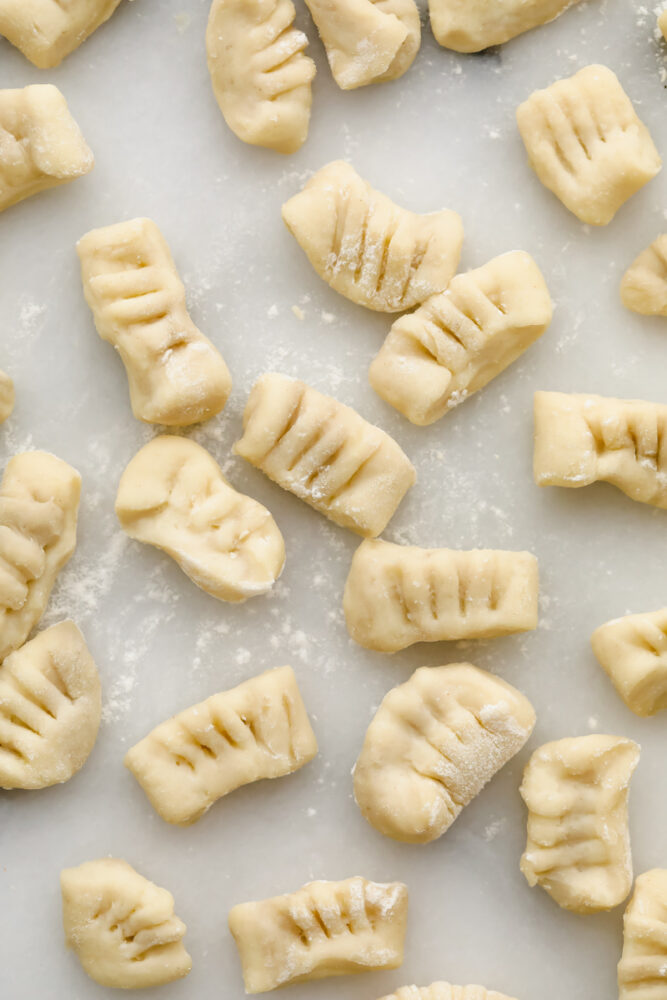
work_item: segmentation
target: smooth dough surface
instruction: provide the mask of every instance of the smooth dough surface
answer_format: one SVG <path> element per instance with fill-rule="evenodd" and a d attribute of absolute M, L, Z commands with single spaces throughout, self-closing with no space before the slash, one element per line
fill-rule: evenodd
<path fill-rule="evenodd" d="M 218 599 L 235 602 L 266 593 L 281 573 L 285 557 L 284 540 L 272 516 L 259 502 L 234 490 L 225 479 L 217 463 L 203 447 L 184 437 L 162 435 L 153 439 L 134 456 L 121 477 L 115 507 L 120 524 L 129 537 L 158 548 L 170 555 L 196 585 Z"/>
<path fill-rule="evenodd" d="M 133 413 L 139 420 L 171 426 L 188 426 L 208 419 L 222 410 L 231 390 L 231 375 L 219 351 L 196 327 L 187 311 L 184 287 L 179 277 L 167 243 L 156 224 L 149 219 L 139 218 L 88 232 L 77 244 L 85 298 L 92 311 L 98 334 L 117 350 L 126 369 Z"/>
<path fill-rule="evenodd" d="M 494 258 L 482 267 L 454 277 L 445 291 L 429 298 L 414 312 L 397 319 L 369 371 L 370 384 L 380 396 L 415 424 L 428 425 L 483 387 L 512 363 L 547 329 L 552 317 L 552 306 L 549 291 L 535 262 L 527 253 L 516 251 Z"/>
<path fill-rule="evenodd" d="M 502 44 L 523 33 L 553 20 L 579 0 L 502 0 L 491 3 L 487 0 L 429 0 L 430 21 L 434 35 L 439 44 L 449 49 L 465 53 L 479 52 L 489 47 Z"/>
<path fill-rule="evenodd" d="M 261 376 L 252 389 L 244 412 L 242 437 L 234 446 L 234 452 L 244 458 L 284 489 L 288 490 L 336 523 L 364 536 L 376 536 L 382 532 L 416 477 L 415 470 L 406 455 L 388 434 L 366 421 L 350 408 L 297 380 L 275 373 Z"/>
<path fill-rule="evenodd" d="M 0 212 L 30 196 L 52 187 L 67 183 L 91 171 L 94 164 L 94 158 L 60 91 L 54 85 L 31 85 L 21 89 L 0 90 Z"/>
<path fill-rule="evenodd" d="M 659 29 L 662 34 L 664 39 L 667 40 L 667 9 L 665 9 L 659 14 L 657 24 Z"/>
<path fill-rule="evenodd" d="M 637 877 L 633 894 L 624 916 L 624 939 L 622 956 L 618 966 L 619 1000 L 665 1000 L 667 996 L 667 869 L 653 869 Z"/>
<path fill-rule="evenodd" d="M 467 663 L 419 668 L 408 681 L 387 693 L 368 729 L 362 750 L 354 769 L 354 796 L 366 820 L 384 835 L 409 843 L 428 843 L 444 834 L 464 809 L 502 767 L 525 745 L 535 725 L 535 712 L 529 701 L 517 690 L 500 679 Z"/>
<path fill-rule="evenodd" d="M 600 626 L 592 633 L 591 640 L 594 653 L 628 707 L 639 716 L 651 716 L 667 707 L 667 607 L 657 611 L 630 615 L 616 619 Z"/>
<path fill-rule="evenodd" d="M 120 859 L 104 858 L 61 871 L 61 884 L 64 928 L 67 946 L 73 949 L 87 975 L 102 986 L 130 989 L 158 986 L 184 977 L 191 969 L 192 961 L 182 942 L 187 927 L 174 914 L 174 899 L 166 889 L 158 887 L 133 869 L 128 863 Z"/>
<path fill-rule="evenodd" d="M 256 902 L 243 903 L 233 907 L 229 914 L 229 926 L 239 951 L 247 993 L 262 993 L 287 984 L 358 972 L 396 968 L 402 964 L 408 902 L 407 888 L 402 882 L 376 883 L 357 876 L 340 882 L 317 881 L 306 884 L 296 892 Z"/>
<path fill-rule="evenodd" d="M 158 726 L 126 754 L 125 764 L 139 782 L 159 815 L 168 822 L 183 825 L 194 823 L 221 797 L 248 783 L 290 774 L 312 760 L 317 753 L 317 743 L 291 667 L 282 667 L 261 674 L 232 689 L 216 694 Z"/>
<path fill-rule="evenodd" d="M 456 986 L 440 981 L 425 987 L 419 987 L 415 985 L 401 987 L 393 994 L 386 996 L 381 1000 L 513 1000 L 515 999 L 494 991 L 488 991 L 484 987 L 476 985 Z"/>
<path fill-rule="evenodd" d="M 363 180 L 349 163 L 335 160 L 315 173 L 302 190 L 283 205 L 282 214 L 284 222 L 303 250 L 317 274 L 339 293 L 357 304 L 376 311 L 395 312 L 412 308 L 446 287 L 458 267 L 464 229 L 458 214 L 449 210 L 420 215 L 398 206 Z"/>
<path fill-rule="evenodd" d="M 0 423 L 3 423 L 10 416 L 13 411 L 15 400 L 15 391 L 13 382 L 10 376 L 0 369 Z"/>
<path fill-rule="evenodd" d="M 640 314 L 647 315 L 667 316 L 667 234 L 661 234 L 652 242 L 650 246 L 640 253 L 625 273 L 620 286 L 621 302 L 629 309 Z"/>
<path fill-rule="evenodd" d="M 632 886 L 632 863 L 628 825 L 628 796 L 630 779 L 639 759 L 640 747 L 630 739 L 598 734 L 564 739 L 543 745 L 533 754 L 525 771 L 520 791 L 528 809 L 527 845 L 521 860 L 521 870 L 531 887 L 540 884 L 562 908 L 581 913 L 591 913 L 614 908 L 626 898 Z"/>
<path fill-rule="evenodd" d="M 39 68 L 45 69 L 57 66 L 111 16 L 121 0 L 0 0 L 0 34 L 21 51 L 23 55 Z"/>
<path fill-rule="evenodd" d="M 662 162 L 646 126 L 641 122 L 615 74 L 604 65 L 591 65 L 543 90 L 536 90 L 517 110 L 517 122 L 531 165 L 542 183 L 558 197 L 582 222 L 598 226 L 608 224 L 622 205 L 660 171 Z"/>

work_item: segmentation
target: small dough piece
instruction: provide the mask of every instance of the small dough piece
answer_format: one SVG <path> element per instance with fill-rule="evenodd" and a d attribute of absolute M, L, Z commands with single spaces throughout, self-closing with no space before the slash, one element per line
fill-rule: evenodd
<path fill-rule="evenodd" d="M 486 0 L 429 0 L 430 19 L 433 33 L 438 43 L 446 48 L 463 53 L 473 53 L 504 43 L 525 32 L 553 20 L 579 0 L 502 0 L 502 2 L 490 3 Z"/>
<path fill-rule="evenodd" d="M 232 385 L 229 370 L 217 349 L 195 326 L 187 310 L 184 289 L 167 244 L 157 225 L 148 218 L 139 218 L 88 232 L 77 244 L 85 298 L 92 311 L 98 334 L 118 351 L 127 373 L 133 414 L 140 420 L 171 426 L 188 426 L 208 419 L 221 411 L 227 401 Z"/>
<path fill-rule="evenodd" d="M 657 24 L 659 29 L 666 41 L 667 39 L 667 9 L 665 9 L 659 14 Z"/>
<path fill-rule="evenodd" d="M 215 96 L 225 120 L 232 131 L 244 142 L 270 148 L 285 154 L 296 152 L 307 139 L 312 100 L 311 83 L 316 73 L 315 62 L 303 53 L 308 43 L 307 35 L 293 27 L 296 10 L 291 0 L 213 0 L 206 35 L 208 65 Z"/>
<path fill-rule="evenodd" d="M 441 837 L 496 773 L 525 745 L 535 725 L 535 711 L 525 696 L 504 681 L 467 663 L 419 668 L 407 682 L 392 689 L 383 700 L 366 733 L 363 747 L 354 769 L 354 796 L 365 819 L 384 835 L 400 841 L 424 844 Z"/>
<path fill-rule="evenodd" d="M 152 440 L 136 454 L 121 477 L 115 507 L 122 528 L 132 538 L 160 549 L 170 555 L 196 585 L 219 600 L 237 602 L 266 593 L 281 574 L 285 558 L 284 540 L 270 512 L 255 500 L 233 489 L 210 454 L 195 442 L 183 437 L 163 435 Z"/>
<path fill-rule="evenodd" d="M 401 987 L 394 993 L 381 999 L 384 1000 L 513 1000 L 515 999 L 493 991 L 488 991 L 483 987 L 475 985 L 461 986 L 453 986 L 445 982 L 436 982 L 426 987 L 419 987 L 415 985 Z"/>
<path fill-rule="evenodd" d="M 5 659 L 0 668 L 0 788 L 39 789 L 67 781 L 83 766 L 95 744 L 101 717 L 100 681 L 97 669 L 80 631 L 72 621 L 64 621 L 45 630 Z"/>
<path fill-rule="evenodd" d="M 638 117 L 615 74 L 603 65 L 591 65 L 543 90 L 536 91 L 517 109 L 517 122 L 531 165 L 542 183 L 558 197 L 582 222 L 598 226 L 608 224 L 622 205 L 660 171 L 662 162 L 648 130 Z"/>
<path fill-rule="evenodd" d="M 632 897 L 624 915 L 624 939 L 622 956 L 618 966 L 619 1000 L 664 1000 L 667 996 L 667 869 L 653 869 L 637 877 Z"/>
<path fill-rule="evenodd" d="M 376 191 L 356 173 L 353 167 L 342 161 L 334 161 L 321 169 L 310 179 L 301 192 L 289 199 L 282 207 L 283 221 L 306 254 L 316 273 L 337 292 L 359 305 L 381 312 L 396 312 L 412 308 L 445 288 L 457 269 L 463 238 L 463 228 L 459 214 L 449 210 L 420 215 L 399 207 L 386 196 Z"/>
<path fill-rule="evenodd" d="M 620 295 L 622 303 L 629 309 L 640 314 L 647 315 L 667 316 L 667 234 L 660 234 L 649 247 L 639 254 L 625 273 L 620 286 Z"/>
<path fill-rule="evenodd" d="M 215 801 L 242 786 L 263 779 L 278 778 L 296 771 L 315 757 L 318 748 L 292 668 L 288 666 L 264 672 L 232 689 L 216 694 L 158 726 L 126 754 L 124 763 L 141 785 L 155 809 L 166 822 L 188 826 L 200 819 Z"/>
<path fill-rule="evenodd" d="M 579 913 L 591 913 L 614 908 L 626 898 L 632 886 L 632 869 L 627 804 L 630 779 L 639 759 L 640 747 L 629 739 L 596 734 L 583 737 L 564 739 L 543 745 L 532 756 L 526 768 L 520 791 L 528 809 L 527 844 L 520 867 L 530 886 L 541 885 L 561 907 Z"/>
<path fill-rule="evenodd" d="M 233 451 L 262 471 L 272 480 L 336 523 L 364 536 L 376 536 L 382 532 L 417 476 L 412 464 L 396 442 L 382 430 L 366 421 L 350 408 L 295 379 L 274 372 L 259 377 L 250 393 L 243 417 L 243 436 L 234 446 Z"/>
<path fill-rule="evenodd" d="M 340 882 L 318 881 L 308 883 L 294 893 L 237 905 L 229 912 L 229 927 L 237 945 L 242 965 L 246 992 L 252 994 L 266 992 L 286 984 L 367 971 L 398 968 L 402 963 L 408 904 L 407 887 L 402 883 L 375 883 L 358 876 Z"/>
<path fill-rule="evenodd" d="M 635 400 L 625 400 L 593 395 L 537 392 L 535 398 L 534 479 L 539 486 L 584 487 L 598 481 L 609 482 L 636 501 L 667 509 L 667 405 Z"/>
<path fill-rule="evenodd" d="M 21 89 L 0 90 L 0 212 L 34 194 L 71 181 L 90 172 L 94 164 L 94 158 L 69 110 L 65 98 L 54 85 L 31 85 Z"/>
<path fill-rule="evenodd" d="M 590 637 L 594 653 L 628 707 L 639 716 L 651 716 L 667 707 L 667 607 L 657 611 L 630 615 L 613 620 L 597 628 Z"/>
<path fill-rule="evenodd" d="M 17 455 L 8 462 L 0 486 L 0 661 L 24 643 L 44 612 L 58 573 L 70 558 L 76 546 L 76 532 L 81 480 L 79 473 L 65 462 L 46 452 L 33 451 Z"/>
<path fill-rule="evenodd" d="M 487 638 L 535 629 L 538 621 L 538 561 L 532 553 L 494 550 L 461 551 L 445 549 L 427 549 L 390 543 L 379 539 L 367 539 L 355 551 L 344 592 L 343 605 L 347 627 L 352 638 L 366 648 L 394 653 L 418 642 Z"/>
<path fill-rule="evenodd" d="M 498 256 L 480 268 L 454 277 L 445 291 L 429 298 L 414 312 L 397 319 L 369 371 L 370 384 L 381 397 L 415 424 L 424 426 L 432 423 L 484 386 L 503 371 L 546 331 L 552 317 L 551 297 L 541 272 L 529 254 L 519 251 Z"/>
<path fill-rule="evenodd" d="M 24 56 L 40 69 L 56 67 L 112 15 L 121 0 L 0 0 L 0 34 L 21 51 Z"/>
<path fill-rule="evenodd" d="M 191 971 L 192 961 L 182 942 L 186 929 L 182 921 L 175 916 L 173 896 L 138 873 L 125 861 L 112 857 L 89 862 L 61 871 L 63 918 L 67 946 L 75 951 L 85 972 L 100 985 L 124 989 L 144 988 L 162 985 L 186 976 Z"/>
<path fill-rule="evenodd" d="M 0 423 L 4 422 L 10 416 L 13 411 L 15 400 L 15 391 L 13 382 L 9 375 L 0 370 Z"/>

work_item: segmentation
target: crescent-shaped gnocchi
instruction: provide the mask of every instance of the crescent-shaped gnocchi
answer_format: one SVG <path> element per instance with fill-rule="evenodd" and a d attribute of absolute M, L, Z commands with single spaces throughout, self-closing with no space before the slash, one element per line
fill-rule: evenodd
<path fill-rule="evenodd" d="M 112 15 L 121 0 L 1 0 L 0 5 L 0 36 L 4 37 L 37 67 L 43 69 L 56 67 Z"/>
<path fill-rule="evenodd" d="M 667 869 L 654 869 L 640 875 L 636 880 L 633 894 L 624 916 L 624 939 L 622 956 L 618 966 L 619 1000 L 663 1000 L 667 995 Z"/>
<path fill-rule="evenodd" d="M 484 987 L 476 985 L 454 986 L 444 982 L 436 982 L 426 987 L 420 987 L 413 985 L 401 987 L 393 994 L 386 996 L 381 1000 L 513 1000 L 515 999 L 493 991 L 487 991 Z"/>
<path fill-rule="evenodd" d="M 591 642 L 594 653 L 628 707 L 639 716 L 651 716 L 667 707 L 667 607 L 656 611 L 625 616 L 601 625 L 592 633 Z"/>

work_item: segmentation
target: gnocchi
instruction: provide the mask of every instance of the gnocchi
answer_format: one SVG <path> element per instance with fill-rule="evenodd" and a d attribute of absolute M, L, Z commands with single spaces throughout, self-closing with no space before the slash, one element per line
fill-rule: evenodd
<path fill-rule="evenodd" d="M 624 936 L 622 956 L 618 966 L 619 1000 L 663 1000 L 667 993 L 667 869 L 654 869 L 641 874 L 636 880 L 633 894 L 624 916 Z"/>
<path fill-rule="evenodd" d="M 647 315 L 667 316 L 667 234 L 661 234 L 635 259 L 624 275 L 620 287 L 621 302 L 629 309 L 640 314 Z"/>
<path fill-rule="evenodd" d="M 439 44 L 449 49 L 465 53 L 478 52 L 493 46 L 502 44 L 523 33 L 553 20 L 579 0 L 507 0 L 503 3 L 489 4 L 484 0 L 429 0 L 430 20 L 434 35 Z"/>
<path fill-rule="evenodd" d="M 20 50 L 25 57 L 37 67 L 43 69 L 56 67 L 98 28 L 109 19 L 119 5 L 120 0 L 0 0 L 0 35 Z"/>
<path fill-rule="evenodd" d="M 667 607 L 657 611 L 631 615 L 616 619 L 600 626 L 592 633 L 591 640 L 594 654 L 629 708 L 639 716 L 651 716 L 667 707 Z"/>

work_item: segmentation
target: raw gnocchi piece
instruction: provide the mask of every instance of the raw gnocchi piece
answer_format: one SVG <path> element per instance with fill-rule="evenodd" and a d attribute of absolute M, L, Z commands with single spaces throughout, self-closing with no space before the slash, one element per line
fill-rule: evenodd
<path fill-rule="evenodd" d="M 94 158 L 69 110 L 65 98 L 54 85 L 32 85 L 21 89 L 0 90 L 0 212 L 30 196 L 52 187 L 67 183 L 90 172 L 94 164 Z"/>
<path fill-rule="evenodd" d="M 344 592 L 343 605 L 347 627 L 352 638 L 366 648 L 393 653 L 417 642 L 485 638 L 536 629 L 538 615 L 538 567 L 536 558 L 531 553 L 484 550 L 461 551 L 445 549 L 426 549 L 367 539 L 355 551 Z"/>
<path fill-rule="evenodd" d="M 158 986 L 182 978 L 191 971 L 192 961 L 182 942 L 187 927 L 174 915 L 174 899 L 166 889 L 157 886 L 138 873 L 124 859 L 104 858 L 61 871 L 63 918 L 67 946 L 74 950 L 85 972 L 100 985 L 124 989 L 131 989 Z"/>
<path fill-rule="evenodd" d="M 504 681 L 467 663 L 445 666 L 419 668 L 408 681 L 387 693 L 368 729 L 362 750 L 354 768 L 354 796 L 365 819 L 384 835 L 400 841 L 425 844 L 441 836 L 498 771 L 525 745 L 535 725 L 535 711 L 524 695 Z"/>
<path fill-rule="evenodd" d="M 625 400 L 593 395 L 536 392 L 534 404 L 535 425 L 534 436 L 534 479 L 539 486 L 583 487 L 598 481 L 609 482 L 636 501 L 667 509 L 667 405 L 635 400 Z"/>
<path fill-rule="evenodd" d="M 541 885 L 561 907 L 579 913 L 597 912 L 615 907 L 627 897 L 632 885 L 632 868 L 627 805 L 630 779 L 639 759 L 640 747 L 630 739 L 598 734 L 564 739 L 543 745 L 532 756 L 526 768 L 520 791 L 528 809 L 527 845 L 519 866 L 530 886 Z"/>
<path fill-rule="evenodd" d="M 640 314 L 647 315 L 667 316 L 667 234 L 660 234 L 648 248 L 638 255 L 624 275 L 620 287 L 621 302 L 629 309 Z"/>
<path fill-rule="evenodd" d="M 665 9 L 659 14 L 657 24 L 659 29 L 664 38 L 667 40 L 667 9 Z"/>
<path fill-rule="evenodd" d="M 594 653 L 628 707 L 639 716 L 651 716 L 667 707 L 667 607 L 657 611 L 630 615 L 610 621 L 596 629 L 590 637 Z"/>
<path fill-rule="evenodd" d="M 488 4 L 488 0 L 429 0 L 430 21 L 434 35 L 439 44 L 455 51 L 466 53 L 478 52 L 495 45 L 500 45 L 525 32 L 554 20 L 554 19 L 579 0 L 505 0 L 501 3 Z"/>
<path fill-rule="evenodd" d="M 229 926 L 239 951 L 247 993 L 263 993 L 287 984 L 364 971 L 396 968 L 402 964 L 408 902 L 407 888 L 402 882 L 376 883 L 357 876 L 340 882 L 318 881 L 308 883 L 294 893 L 237 905 L 229 912 Z"/>
<path fill-rule="evenodd" d="M 43 69 L 56 67 L 112 15 L 121 0 L 0 0 L 0 36 L 4 37 L 37 67 Z"/>
<path fill-rule="evenodd" d="M 388 434 L 366 421 L 350 408 L 297 380 L 275 373 L 261 376 L 252 389 L 244 412 L 242 437 L 234 446 L 234 452 L 244 458 L 284 489 L 288 490 L 334 522 L 363 536 L 375 536 L 382 532 L 416 477 L 414 468 L 399 446 Z"/>
<path fill-rule="evenodd" d="M 9 375 L 0 370 L 0 423 L 4 422 L 10 416 L 13 411 L 15 400 L 15 391 L 13 382 Z"/>
<path fill-rule="evenodd" d="M 232 689 L 216 694 L 158 726 L 126 754 L 124 763 L 141 785 L 158 814 L 170 824 L 188 825 L 200 819 L 215 801 L 242 786 L 258 780 L 281 777 L 297 770 L 314 758 L 318 748 L 292 668 L 282 667 L 261 674 Z"/>
<path fill-rule="evenodd" d="M 72 621 L 66 621 L 45 630 L 7 657 L 0 667 L 0 788 L 39 789 L 69 780 L 85 763 L 96 741 L 101 715 L 100 681 L 97 669 L 80 631 Z"/>
<path fill-rule="evenodd" d="M 307 138 L 312 99 L 311 84 L 316 72 L 314 61 L 303 53 L 309 42 L 304 33 L 294 28 L 295 9 L 291 0 L 214 0 L 210 13 L 206 37 L 208 65 L 215 96 L 228 127 L 244 142 L 270 148 L 285 154 L 293 153 L 301 147 Z"/>
<path fill-rule="evenodd" d="M 386 196 L 376 191 L 358 175 L 352 166 L 342 161 L 334 161 L 321 169 L 310 179 L 301 192 L 289 199 L 282 207 L 283 221 L 306 254 L 316 273 L 336 291 L 355 303 L 376 311 L 393 312 L 410 309 L 446 287 L 458 265 L 463 237 L 462 223 L 457 213 L 445 210 L 425 215 L 419 215 L 398 206 Z"/>
<path fill-rule="evenodd" d="M 660 171 L 662 162 L 646 126 L 641 122 L 615 74 L 603 65 L 591 65 L 543 90 L 535 91 L 517 110 L 518 126 L 532 166 L 543 185 L 553 192 L 582 222 L 598 226 L 608 224 L 622 205 Z"/>
<path fill-rule="evenodd" d="M 0 486 L 0 661 L 24 643 L 44 612 L 57 576 L 75 550 L 77 518 L 81 484 L 79 473 L 65 462 L 46 452 L 33 451 L 17 455 L 8 462 Z"/>
<path fill-rule="evenodd" d="M 494 991 L 488 991 L 483 987 L 475 985 L 461 986 L 453 986 L 445 982 L 436 982 L 426 987 L 419 987 L 415 985 L 401 987 L 394 993 L 381 999 L 384 1000 L 515 1000 Z"/>
<path fill-rule="evenodd" d="M 640 875 L 636 880 L 633 894 L 624 916 L 624 939 L 622 956 L 618 966 L 619 1000 L 663 1000 L 667 995 L 667 869 L 654 869 Z"/>
<path fill-rule="evenodd" d="M 220 600 L 236 602 L 266 593 L 278 578 L 284 565 L 285 551 L 283 538 L 270 512 L 255 500 L 236 491 L 225 479 L 218 465 L 205 449 L 187 438 L 163 435 L 152 440 L 135 455 L 120 479 L 115 510 L 122 528 L 130 537 L 160 549 L 170 555 L 197 586 Z"/>
<path fill-rule="evenodd" d="M 552 318 L 552 306 L 549 292 L 537 265 L 527 253 L 516 251 L 496 257 L 480 268 L 454 277 L 445 291 L 429 298 L 414 312 L 397 319 L 369 371 L 370 384 L 381 397 L 416 425 L 428 425 L 483 387 L 512 363 L 545 332 Z"/>
<path fill-rule="evenodd" d="M 231 377 L 223 358 L 212 343 L 195 326 L 187 310 L 184 289 L 167 244 L 156 224 L 149 219 L 139 218 L 88 232 L 77 244 L 85 298 L 92 311 L 98 334 L 118 351 L 127 373 L 133 414 L 140 420 L 172 426 L 188 426 L 208 419 L 222 410 L 231 390 Z"/>

